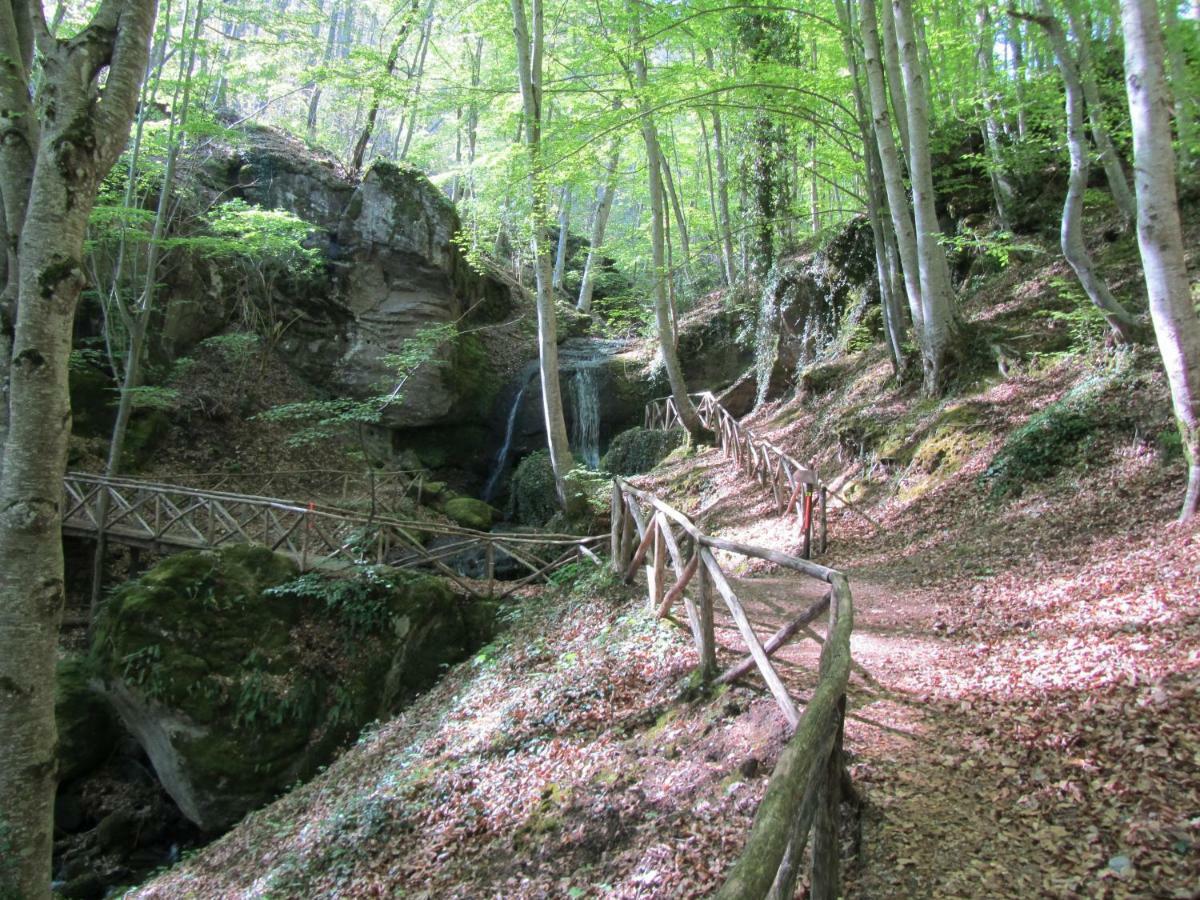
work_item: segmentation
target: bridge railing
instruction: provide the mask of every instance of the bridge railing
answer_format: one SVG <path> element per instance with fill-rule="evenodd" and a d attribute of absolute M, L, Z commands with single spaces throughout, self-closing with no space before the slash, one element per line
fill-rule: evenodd
<path fill-rule="evenodd" d="M 819 527 L 819 552 L 825 552 L 827 541 L 827 489 L 814 468 L 800 463 L 776 445 L 758 436 L 739 422 L 717 399 L 710 391 L 692 395 L 702 423 L 717 436 L 719 448 L 726 457 L 732 456 L 740 469 L 749 473 L 770 490 L 779 513 L 795 516 L 797 530 L 802 540 L 804 559 L 812 555 L 814 528 Z M 664 397 L 646 404 L 644 422 L 647 429 L 667 429 L 683 426 L 673 397 Z"/>
<path fill-rule="evenodd" d="M 718 896 L 726 900 L 765 897 L 777 881 L 782 890 L 770 896 L 790 897 L 810 832 L 813 832 L 813 896 L 837 897 L 840 865 L 837 823 L 844 766 L 841 742 L 849 669 L 853 606 L 848 579 L 839 571 L 772 550 L 731 542 L 704 534 L 687 517 L 652 494 L 638 489 L 618 477 L 613 483 L 611 543 L 612 567 L 630 583 L 644 566 L 650 607 L 660 617 L 666 617 L 677 604 L 682 604 L 698 655 L 701 678 L 707 683 L 728 683 L 757 668 L 795 734 L 782 754 L 755 819 L 746 848 Z M 759 640 L 737 595 L 717 557 L 717 552 L 765 560 L 830 586 L 824 596 L 778 630 L 765 644 Z M 807 626 L 828 612 L 828 632 L 822 643 L 818 686 L 801 714 L 771 661 L 771 656 L 802 630 L 821 641 Z M 714 594 L 723 599 L 749 654 L 718 675 L 714 629 Z"/>
<path fill-rule="evenodd" d="M 425 492 L 426 474 L 423 470 L 368 470 L 290 469 L 286 470 L 228 472 L 182 472 L 156 475 L 155 480 L 161 483 L 217 492 L 269 497 L 296 501 L 302 498 L 343 508 L 367 505 L 373 497 L 376 511 L 385 514 L 397 514 L 403 509 L 406 500 L 419 505 Z"/>
<path fill-rule="evenodd" d="M 295 559 L 303 569 L 371 563 L 434 571 L 456 583 L 471 596 L 504 597 L 578 558 L 599 562 L 592 550 L 604 537 L 584 538 L 567 535 L 481 532 L 457 526 L 363 514 L 314 504 L 301 505 L 266 497 L 205 490 L 133 479 L 112 478 L 71 472 L 65 477 L 64 533 L 93 537 L 102 531 L 111 540 L 153 549 L 214 549 L 239 543 L 257 543 Z"/>

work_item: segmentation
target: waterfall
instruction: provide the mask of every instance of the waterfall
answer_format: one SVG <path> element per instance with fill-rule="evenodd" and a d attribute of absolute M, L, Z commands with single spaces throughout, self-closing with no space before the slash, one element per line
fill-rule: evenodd
<path fill-rule="evenodd" d="M 490 502 L 493 498 L 506 469 L 513 439 L 516 423 L 525 393 L 532 379 L 526 379 L 516 394 L 512 407 L 508 413 L 504 442 L 497 455 L 495 464 L 483 491 L 482 499 L 486 502 Z"/>
<path fill-rule="evenodd" d="M 574 397 L 575 417 L 571 444 L 576 453 L 590 469 L 598 469 L 600 462 L 600 408 L 599 385 L 594 366 L 580 367 L 573 373 L 572 386 Z"/>

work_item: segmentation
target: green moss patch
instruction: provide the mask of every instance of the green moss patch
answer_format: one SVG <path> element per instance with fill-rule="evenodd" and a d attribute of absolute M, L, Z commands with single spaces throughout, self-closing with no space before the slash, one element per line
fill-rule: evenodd
<path fill-rule="evenodd" d="M 680 429 L 664 430 L 648 430 L 638 426 L 622 432 L 613 438 L 608 450 L 601 462 L 601 469 L 616 475 L 627 476 L 649 472 L 675 449 L 686 441 L 686 433 Z"/>

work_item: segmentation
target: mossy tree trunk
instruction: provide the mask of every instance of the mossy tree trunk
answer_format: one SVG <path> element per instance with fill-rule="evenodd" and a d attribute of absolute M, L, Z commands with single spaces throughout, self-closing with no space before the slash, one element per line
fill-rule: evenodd
<path fill-rule="evenodd" d="M 102 0 L 88 26 L 68 41 L 52 37 L 39 4 L 21 0 L 0 0 L 0 38 L 6 58 L 0 85 L 0 109 L 31 115 L 32 45 L 36 43 L 42 63 L 36 102 L 38 115 L 20 124 L 17 142 L 33 166 L 22 178 L 10 154 L 11 139 L 2 140 L 4 165 L 0 187 L 7 207 L 20 206 L 25 215 L 17 246 L 18 293 L 11 366 L 8 371 L 12 416 L 4 447 L 4 467 L 0 482 L 0 735 L 0 846 L 0 896 L 49 897 L 54 788 L 56 783 L 54 681 L 58 634 L 64 598 L 61 516 L 62 483 L 71 423 L 67 379 L 74 315 L 84 280 L 82 260 L 84 235 L 99 185 L 126 144 L 145 71 L 156 8 L 154 0 Z"/>

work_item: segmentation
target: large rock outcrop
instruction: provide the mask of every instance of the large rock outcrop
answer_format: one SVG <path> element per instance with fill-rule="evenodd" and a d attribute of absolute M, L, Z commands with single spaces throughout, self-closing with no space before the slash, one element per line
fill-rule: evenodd
<path fill-rule="evenodd" d="M 315 226 L 308 243 L 322 253 L 317 273 L 271 272 L 258 283 L 240 284 L 228 268 L 196 255 L 180 259 L 165 295 L 170 297 L 162 324 L 160 353 L 171 359 L 186 354 L 195 343 L 224 329 L 231 317 L 251 317 L 293 368 L 309 381 L 337 396 L 370 397 L 392 388 L 396 369 L 387 360 L 423 329 L 453 322 L 498 322 L 510 315 L 516 302 L 509 284 L 472 269 L 454 241 L 461 225 L 454 207 L 422 173 L 378 159 L 359 180 L 346 175 L 337 162 L 274 130 L 253 128 L 240 132 L 238 140 L 211 150 L 206 158 L 190 161 L 190 183 L 203 203 L 240 199 L 254 206 L 288 211 Z M 477 355 L 449 343 L 440 351 L 440 364 L 422 366 L 406 384 L 402 398 L 386 410 L 383 425 L 392 429 L 443 425 L 469 420 L 476 411 L 475 373 L 462 371 L 478 363 Z"/>
<path fill-rule="evenodd" d="M 310 573 L 298 578 L 293 562 L 262 547 L 238 546 L 217 553 L 193 552 L 173 556 L 117 590 L 104 606 L 95 627 L 94 660 L 108 700 L 149 757 L 161 782 L 190 821 L 211 832 L 222 829 L 326 763 L 340 744 L 438 678 L 446 664 L 461 659 L 486 638 L 490 624 L 482 609 L 459 601 L 440 580 L 379 568 L 347 578 Z"/>

